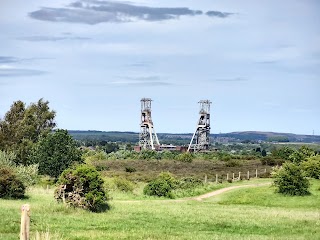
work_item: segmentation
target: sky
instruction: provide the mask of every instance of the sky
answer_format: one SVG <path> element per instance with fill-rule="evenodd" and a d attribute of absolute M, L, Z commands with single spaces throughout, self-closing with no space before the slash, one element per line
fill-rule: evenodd
<path fill-rule="evenodd" d="M 193 133 L 199 116 L 199 100 L 211 100 L 211 133 L 224 133 L 238 131 L 266 131 L 320 135 L 320 2 L 316 0 L 264 0 L 260 1 L 248 0 L 147 0 L 130 1 L 62 0 L 0 0 L 0 118 L 4 117 L 13 102 L 19 100 L 29 104 L 43 98 L 56 113 L 57 127 L 71 130 L 140 131 L 140 98 L 152 98 L 152 114 L 155 130 L 159 133 Z"/>

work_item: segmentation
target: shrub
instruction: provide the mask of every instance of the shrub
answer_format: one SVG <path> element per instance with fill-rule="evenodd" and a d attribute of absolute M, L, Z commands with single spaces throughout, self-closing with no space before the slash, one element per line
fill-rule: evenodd
<path fill-rule="evenodd" d="M 310 186 L 308 179 L 305 177 L 303 172 L 300 166 L 297 165 L 292 163 L 285 163 L 282 167 L 277 170 L 273 172 L 273 177 L 275 178 L 274 183 L 274 184 L 277 188 L 277 192 L 288 195 L 305 195 L 309 194 L 309 184 Z"/>
<path fill-rule="evenodd" d="M 166 197 L 173 198 L 172 190 L 173 190 L 177 187 L 178 183 L 176 179 L 168 172 L 162 172 L 164 173 L 160 173 L 158 177 L 146 185 L 143 191 L 145 195 L 162 197 Z"/>
<path fill-rule="evenodd" d="M 130 166 L 126 166 L 125 169 L 126 172 L 133 173 L 131 172 L 136 172 L 136 169 L 135 168 Z"/>
<path fill-rule="evenodd" d="M 195 188 L 201 186 L 203 186 L 203 182 L 202 180 L 191 177 L 187 177 L 180 179 L 180 180 L 177 187 L 181 189 L 188 189 Z"/>
<path fill-rule="evenodd" d="M 225 166 L 228 167 L 237 167 L 242 165 L 242 163 L 238 160 L 230 159 L 232 160 L 230 160 L 226 162 L 225 161 Z"/>
<path fill-rule="evenodd" d="M 55 191 L 55 197 L 59 203 L 62 201 L 69 205 L 89 210 L 95 212 L 100 212 L 106 210 L 108 207 L 106 200 L 107 200 L 107 196 L 104 190 L 103 185 L 104 182 L 99 173 L 93 166 L 80 165 L 73 169 L 66 169 L 61 175 L 58 182 L 60 184 Z"/>
<path fill-rule="evenodd" d="M 22 182 L 11 168 L 5 167 L 0 167 L 0 198 L 23 198 L 24 196 L 25 191 L 25 187 Z"/>
<path fill-rule="evenodd" d="M 18 165 L 18 167 L 15 163 L 16 154 L 9 152 L 0 151 L 0 166 L 10 168 L 23 183 L 26 187 L 33 185 L 38 182 L 38 164 L 28 165 L 30 166 Z"/>
<path fill-rule="evenodd" d="M 305 172 L 307 177 L 315 178 L 316 179 L 320 179 L 320 155 L 316 155 L 316 156 L 308 158 L 307 159 L 307 160 L 301 163 L 301 166 L 302 168 Z"/>
<path fill-rule="evenodd" d="M 130 181 L 126 179 L 118 177 L 116 178 L 114 178 L 114 183 L 116 188 L 121 191 L 126 192 L 132 192 L 134 188 L 134 184 Z"/>
<path fill-rule="evenodd" d="M 175 159 L 182 162 L 186 162 L 191 163 L 194 157 L 192 154 L 188 153 L 182 153 L 178 155 L 177 155 Z"/>
<path fill-rule="evenodd" d="M 271 156 L 270 157 L 268 156 L 261 158 L 261 162 L 263 165 L 274 166 L 278 165 L 282 165 L 285 161 L 284 159 L 275 158 Z"/>

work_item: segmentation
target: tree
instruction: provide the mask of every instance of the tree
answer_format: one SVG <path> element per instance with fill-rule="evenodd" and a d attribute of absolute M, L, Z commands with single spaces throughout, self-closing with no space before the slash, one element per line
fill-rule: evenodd
<path fill-rule="evenodd" d="M 317 155 L 315 156 L 307 158 L 305 161 L 304 160 L 301 164 L 302 169 L 304 170 L 307 176 L 312 178 L 319 179 L 320 179 L 320 155 Z"/>
<path fill-rule="evenodd" d="M 13 151 L 17 154 L 16 163 L 21 163 L 25 165 L 29 164 L 29 155 L 34 144 L 38 141 L 41 136 L 46 136 L 56 125 L 54 121 L 55 115 L 55 111 L 49 110 L 49 102 L 41 99 L 36 103 L 31 103 L 27 108 L 22 101 L 17 101 L 12 104 L 10 110 L 5 115 L 4 119 L 0 121 L 0 150 Z"/>
<path fill-rule="evenodd" d="M 58 182 L 60 184 L 55 191 L 55 198 L 59 201 L 63 201 L 68 204 L 72 206 L 86 209 L 95 212 L 100 212 L 106 210 L 108 207 L 106 200 L 107 200 L 107 196 L 104 190 L 103 186 L 104 182 L 99 173 L 93 166 L 84 165 L 80 165 L 73 169 L 66 169 L 61 175 Z"/>
<path fill-rule="evenodd" d="M 281 168 L 272 173 L 274 178 L 275 178 L 274 183 L 274 184 L 277 188 L 277 192 L 288 195 L 305 195 L 309 194 L 309 185 L 310 185 L 308 180 L 305 176 L 303 171 L 299 165 L 292 163 L 284 163 Z"/>
<path fill-rule="evenodd" d="M 74 163 L 82 163 L 81 152 L 76 146 L 76 143 L 68 133 L 68 131 L 59 129 L 59 130 L 49 134 L 45 137 L 39 140 L 35 147 L 31 157 L 32 162 L 39 164 L 39 173 L 48 175 L 57 178 L 63 171 L 69 167 Z"/>

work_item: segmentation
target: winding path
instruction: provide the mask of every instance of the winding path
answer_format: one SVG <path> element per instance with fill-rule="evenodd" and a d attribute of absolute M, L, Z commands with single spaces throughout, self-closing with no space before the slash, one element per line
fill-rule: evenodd
<path fill-rule="evenodd" d="M 187 199 L 191 200 L 195 200 L 200 201 L 204 199 L 219 195 L 223 193 L 227 192 L 234 189 L 250 187 L 256 187 L 269 185 L 272 183 L 261 183 L 259 184 L 254 184 L 244 185 L 232 186 L 224 188 L 207 193 L 202 195 L 190 198 Z"/>
<path fill-rule="evenodd" d="M 231 191 L 231 190 L 240 188 L 257 187 L 271 185 L 271 181 L 266 183 L 251 184 L 232 186 L 228 187 L 217 190 L 201 195 L 193 197 L 184 198 L 176 199 L 162 199 L 142 200 L 114 200 L 117 202 L 133 202 L 152 201 L 157 201 L 176 202 L 182 202 L 192 200 L 198 201 L 202 201 L 204 199 L 219 195 L 226 192 Z"/>

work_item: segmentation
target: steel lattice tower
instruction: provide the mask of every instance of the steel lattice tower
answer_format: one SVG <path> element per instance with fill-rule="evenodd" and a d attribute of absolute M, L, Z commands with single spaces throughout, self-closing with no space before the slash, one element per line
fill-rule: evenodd
<path fill-rule="evenodd" d="M 198 102 L 200 105 L 200 109 L 199 113 L 200 115 L 195 133 L 193 135 L 188 148 L 188 153 L 190 150 L 195 151 L 200 151 L 207 150 L 209 149 L 210 139 L 210 105 L 212 102 L 208 100 L 202 100 Z"/>
<path fill-rule="evenodd" d="M 139 142 L 139 146 L 143 149 L 150 149 L 154 150 L 155 149 L 155 145 L 160 145 L 157 135 L 154 129 L 153 122 L 151 116 L 151 101 L 153 101 L 149 98 L 142 98 L 141 101 L 141 122 L 140 127 Z"/>

